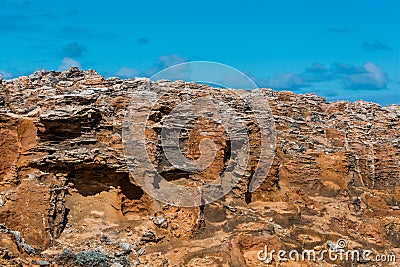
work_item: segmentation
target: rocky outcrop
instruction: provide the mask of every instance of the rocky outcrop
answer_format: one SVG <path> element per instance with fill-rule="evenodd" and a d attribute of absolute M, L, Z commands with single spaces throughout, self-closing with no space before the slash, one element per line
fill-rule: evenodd
<path fill-rule="evenodd" d="M 400 106 L 381 107 L 377 104 L 359 101 L 353 103 L 341 101 L 329 103 L 314 95 L 302 95 L 261 89 L 272 111 L 277 133 L 275 157 L 270 170 L 261 186 L 254 192 L 248 192 L 248 186 L 256 165 L 260 140 L 259 127 L 250 120 L 245 125 L 250 136 L 251 153 L 245 175 L 229 194 L 214 203 L 199 207 L 187 208 L 174 207 L 154 200 L 136 183 L 125 162 L 122 140 L 122 130 L 127 108 L 134 94 L 145 84 L 150 84 L 150 90 L 168 87 L 170 92 L 155 106 L 147 124 L 148 152 L 154 165 L 166 179 L 178 184 L 186 183 L 196 185 L 216 179 L 226 167 L 230 149 L 225 133 L 214 121 L 202 119 L 182 134 L 182 147 L 188 158 L 196 159 L 200 157 L 199 145 L 206 132 L 218 148 L 213 162 L 210 167 L 199 173 L 187 173 L 171 168 L 160 149 L 159 124 L 171 110 L 188 96 L 198 96 L 207 93 L 223 97 L 237 110 L 244 112 L 242 100 L 237 97 L 240 91 L 211 88 L 205 85 L 190 83 L 161 81 L 154 83 L 142 78 L 124 80 L 100 77 L 95 71 L 83 71 L 73 68 L 64 72 L 41 72 L 0 83 L 0 224 L 0 255 L 4 265 L 32 264 L 77 265 L 81 262 L 97 262 L 118 266 L 175 266 L 268 266 L 257 258 L 257 253 L 266 245 L 272 250 L 324 249 L 328 241 L 346 240 L 349 247 L 360 250 L 370 249 L 375 254 L 394 254 L 400 263 Z M 280 266 L 330 266 L 331 261 L 322 262 L 282 262 Z M 352 266 L 350 262 L 339 262 L 339 266 Z M 377 263 L 363 263 L 367 266 Z"/>

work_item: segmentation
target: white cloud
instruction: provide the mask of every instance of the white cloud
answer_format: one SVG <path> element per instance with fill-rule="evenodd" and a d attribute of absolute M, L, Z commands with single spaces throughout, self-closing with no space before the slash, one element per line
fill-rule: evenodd
<path fill-rule="evenodd" d="M 382 69 L 371 62 L 368 62 L 364 65 L 365 73 L 349 75 L 346 78 L 345 83 L 348 88 L 352 88 L 356 89 L 360 88 L 365 89 L 381 89 L 386 87 L 388 83 L 388 78 L 386 74 Z"/>
<path fill-rule="evenodd" d="M 267 82 L 267 86 L 272 88 L 283 89 L 293 89 L 305 87 L 309 87 L 311 85 L 310 84 L 306 82 L 299 76 L 293 73 L 281 73 L 276 76 L 272 77 L 269 78 Z"/>
<path fill-rule="evenodd" d="M 58 66 L 58 71 L 64 71 L 71 68 L 72 67 L 76 67 L 81 68 L 81 63 L 71 58 L 67 57 L 65 57 L 62 61 L 59 67 Z"/>
<path fill-rule="evenodd" d="M 298 74 L 294 73 L 281 73 L 275 77 L 270 77 L 266 83 L 268 87 L 279 89 L 296 89 L 308 87 L 327 82 L 341 83 L 344 89 L 359 90 L 378 90 L 386 88 L 389 82 L 387 74 L 378 66 L 371 62 L 367 62 L 366 64 L 360 66 L 341 63 L 333 63 L 331 67 L 327 68 L 319 63 L 315 63 L 310 67 L 306 67 L 304 72 Z"/>
<path fill-rule="evenodd" d="M 116 72 L 116 76 L 123 77 L 135 77 L 140 75 L 140 71 L 136 69 L 131 68 L 127 68 L 125 67 L 120 69 Z"/>

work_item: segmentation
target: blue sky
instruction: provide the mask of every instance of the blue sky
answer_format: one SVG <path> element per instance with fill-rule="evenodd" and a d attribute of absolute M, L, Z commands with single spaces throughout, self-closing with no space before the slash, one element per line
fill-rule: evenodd
<path fill-rule="evenodd" d="M 77 64 L 84 69 L 96 69 L 100 74 L 108 76 L 147 76 L 172 64 L 193 60 L 214 61 L 229 65 L 244 72 L 253 78 L 259 86 L 282 90 L 289 89 L 297 93 L 313 92 L 330 100 L 342 99 L 351 101 L 359 99 L 377 102 L 383 105 L 400 103 L 400 22 L 399 18 L 400 2 L 395 0 L 375 1 L 353 1 L 349 0 L 323 1 L 214 1 L 100 1 L 0 0 L 0 73 L 5 79 L 28 74 L 40 69 L 61 70 Z"/>

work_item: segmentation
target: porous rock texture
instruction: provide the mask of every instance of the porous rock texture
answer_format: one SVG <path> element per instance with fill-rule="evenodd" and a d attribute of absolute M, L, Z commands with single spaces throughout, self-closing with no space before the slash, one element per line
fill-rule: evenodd
<path fill-rule="evenodd" d="M 284 250 L 325 249 L 329 241 L 346 240 L 350 248 L 396 255 L 400 265 L 400 107 L 395 105 L 384 107 L 373 103 L 358 101 L 353 103 L 342 101 L 330 103 L 314 95 L 297 95 L 290 92 L 278 92 L 268 89 L 261 89 L 271 108 L 277 132 L 275 157 L 272 166 L 263 183 L 254 193 L 247 192 L 248 183 L 256 165 L 260 134 L 258 126 L 250 122 L 246 124 L 251 140 L 252 152 L 245 177 L 222 199 L 201 207 L 185 208 L 175 207 L 156 201 L 139 187 L 126 165 L 121 136 L 124 118 L 132 95 L 145 83 L 151 83 L 151 91 L 161 86 L 169 88 L 169 94 L 153 107 L 153 112 L 148 121 L 148 154 L 153 155 L 152 162 L 167 180 L 177 183 L 196 184 L 218 178 L 229 157 L 229 145 L 224 132 L 214 121 L 200 120 L 182 137 L 187 157 L 195 159 L 199 157 L 198 145 L 206 133 L 217 145 L 216 158 L 210 167 L 200 173 L 192 174 L 170 169 L 161 154 L 158 126 L 173 108 L 186 97 L 206 93 L 224 96 L 236 110 L 240 110 L 240 90 L 216 89 L 193 83 L 160 81 L 154 83 L 144 78 L 122 80 L 117 78 L 104 78 L 92 70 L 84 71 L 73 68 L 64 72 L 44 71 L 0 83 L 0 261 L 5 266 L 80 266 L 86 264 L 94 266 L 331 266 L 335 264 L 339 266 L 396 266 L 396 263 L 346 262 L 326 260 L 322 262 L 302 261 L 279 262 L 275 259 L 269 263 L 260 261 L 256 255 L 267 245 L 270 250 Z"/>

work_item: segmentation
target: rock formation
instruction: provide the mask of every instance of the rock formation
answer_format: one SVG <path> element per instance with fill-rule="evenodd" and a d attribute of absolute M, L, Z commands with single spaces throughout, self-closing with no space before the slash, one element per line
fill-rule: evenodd
<path fill-rule="evenodd" d="M 375 254 L 395 255 L 400 265 L 400 107 L 395 105 L 384 107 L 373 103 L 358 101 L 353 103 L 342 101 L 329 103 L 322 98 L 309 94 L 303 95 L 262 89 L 262 93 L 269 103 L 275 123 L 277 136 L 275 156 L 272 166 L 263 183 L 255 192 L 248 192 L 248 183 L 256 165 L 259 141 L 259 128 L 251 122 L 247 124 L 252 152 L 246 174 L 229 194 L 214 203 L 199 207 L 185 208 L 171 206 L 154 200 L 135 182 L 126 165 L 121 136 L 124 119 L 132 95 L 143 83 L 151 83 L 151 91 L 164 86 L 171 88 L 170 94 L 154 107 L 148 122 L 148 153 L 153 156 L 152 161 L 166 179 L 175 183 L 195 184 L 216 179 L 225 167 L 229 152 L 229 144 L 225 139 L 225 134 L 215 122 L 203 118 L 183 137 L 188 157 L 199 158 L 198 145 L 204 136 L 199 132 L 207 132 L 219 147 L 211 167 L 197 174 L 190 174 L 169 168 L 159 151 L 158 124 L 184 96 L 179 95 L 183 88 L 190 88 L 190 94 L 198 95 L 206 91 L 230 99 L 232 106 L 238 105 L 237 90 L 215 89 L 200 84 L 168 81 L 151 82 L 143 78 L 127 79 L 105 78 L 92 71 L 83 71 L 73 68 L 64 72 L 36 72 L 29 76 L 0 82 L 0 250 L 1 263 L 6 266 L 48 265 L 57 266 L 267 266 L 277 266 L 277 259 L 269 263 L 259 261 L 257 254 L 267 245 L 270 250 L 323 250 L 329 241 L 346 240 L 350 249 L 370 250 Z M 332 266 L 333 262 L 328 259 L 323 262 L 301 261 L 281 262 L 279 266 Z M 379 263 L 363 262 L 364 266 L 399 266 L 394 263 Z M 335 262 L 340 266 L 358 266 L 359 262 Z"/>

